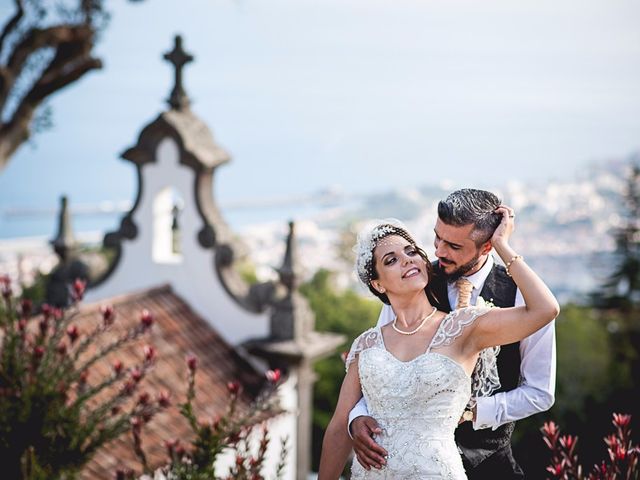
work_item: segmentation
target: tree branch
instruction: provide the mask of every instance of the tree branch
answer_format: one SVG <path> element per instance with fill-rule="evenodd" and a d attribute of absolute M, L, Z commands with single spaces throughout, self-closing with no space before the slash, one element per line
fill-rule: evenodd
<path fill-rule="evenodd" d="M 4 43 L 7 37 L 15 28 L 23 16 L 24 12 L 23 4 L 22 0 L 15 0 L 17 10 L 13 17 L 6 23 L 0 35 L 0 54 L 4 47 Z"/>
<path fill-rule="evenodd" d="M 87 56 L 83 49 L 77 50 L 76 46 L 77 55 L 71 58 L 67 57 L 65 62 L 59 60 L 55 66 L 53 61 L 47 69 L 47 74 L 42 76 L 39 81 L 34 84 L 29 92 L 25 95 L 16 109 L 10 121 L 0 127 L 0 171 L 8 163 L 9 159 L 19 146 L 29 138 L 30 132 L 30 125 L 37 108 L 45 98 L 68 85 L 76 81 L 88 72 L 102 67 L 102 63 L 99 59 Z M 65 45 L 58 48 L 64 50 L 70 47 Z M 55 58 L 62 58 L 57 53 Z"/>
<path fill-rule="evenodd" d="M 29 31 L 23 39 L 15 48 L 7 64 L 7 68 L 13 72 L 19 72 L 26 61 L 31 54 L 46 46 L 50 47 L 54 47 L 63 43 L 78 42 L 87 42 L 92 45 L 94 33 L 92 29 L 85 25 L 71 25 L 68 24 L 42 29 L 35 28 Z"/>
<path fill-rule="evenodd" d="M 16 113 L 23 107 L 31 106 L 35 107 L 46 95 L 66 85 L 64 78 L 68 76 L 66 70 L 71 70 L 72 75 L 76 63 L 80 61 L 84 62 L 88 60 L 87 56 L 93 47 L 94 34 L 90 27 L 82 25 L 62 25 L 43 29 L 32 29 L 15 47 L 6 67 L 0 70 L 0 111 L 2 111 L 14 85 L 16 80 L 20 75 L 28 58 L 43 47 L 56 47 L 56 53 L 54 58 L 27 95 L 22 100 L 22 104 L 17 108 Z M 20 122 L 13 122 L 22 115 L 14 114 L 13 118 L 0 130 L 0 134 L 5 131 L 12 131 Z M 6 152 L 10 155 L 17 146 L 6 149 L 0 147 L 0 157 Z M 100 68 L 101 65 L 94 65 L 90 68 Z M 24 108 L 22 112 L 28 112 L 30 108 Z M 32 118 L 32 111 L 27 117 Z M 0 167 L 3 164 L 0 158 Z M 39 92 L 45 93 L 44 97 Z M 61 86 L 56 84 L 62 82 Z M 19 138 L 12 136 L 15 140 Z"/>
<path fill-rule="evenodd" d="M 81 44 L 87 44 L 90 49 L 93 45 L 93 39 L 94 33 L 90 26 L 83 25 L 62 25 L 43 29 L 39 29 L 35 28 L 29 31 L 25 36 L 15 47 L 7 63 L 6 67 L 0 70 L 1 75 L 0 80 L 0 110 L 3 108 L 10 91 L 23 68 L 30 55 L 45 47 L 55 47 L 61 44 L 77 42 Z"/>
<path fill-rule="evenodd" d="M 74 65 L 66 65 L 58 70 L 57 75 L 51 75 L 43 76 L 41 80 L 35 84 L 31 91 L 25 96 L 25 100 L 34 104 L 39 104 L 44 98 L 61 89 L 69 84 L 74 82 L 91 70 L 102 68 L 102 60 L 91 57 L 87 57 L 74 63 Z"/>

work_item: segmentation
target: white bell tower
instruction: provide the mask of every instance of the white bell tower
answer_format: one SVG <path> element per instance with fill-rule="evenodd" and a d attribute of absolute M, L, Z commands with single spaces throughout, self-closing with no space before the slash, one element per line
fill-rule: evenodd
<path fill-rule="evenodd" d="M 133 207 L 123 218 L 119 229 L 106 235 L 103 244 L 116 250 L 116 257 L 109 270 L 92 284 L 87 296 L 90 301 L 164 284 L 168 284 L 220 333 L 230 343 L 235 345 L 249 338 L 269 336 L 269 317 L 248 297 L 249 289 L 232 267 L 236 254 L 243 249 L 222 218 L 213 199 L 213 178 L 217 167 L 229 161 L 230 157 L 215 141 L 209 129 L 189 108 L 190 101 L 182 85 L 182 68 L 194 58 L 183 50 L 179 35 L 172 51 L 163 56 L 175 67 L 175 84 L 168 100 L 169 108 L 143 129 L 135 146 L 125 151 L 121 156 L 136 166 L 138 189 Z"/>

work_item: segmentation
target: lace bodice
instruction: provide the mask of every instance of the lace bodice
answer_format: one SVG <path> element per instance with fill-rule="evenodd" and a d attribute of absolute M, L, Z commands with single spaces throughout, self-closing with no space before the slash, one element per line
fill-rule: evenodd
<path fill-rule="evenodd" d="M 387 466 L 381 470 L 365 471 L 355 459 L 352 468 L 352 478 L 436 479 L 466 479 L 459 452 L 454 442 L 454 431 L 472 393 L 472 381 L 461 365 L 451 358 L 436 351 L 439 347 L 449 345 L 462 334 L 463 329 L 489 309 L 472 307 L 451 313 L 443 319 L 431 343 L 426 348 L 424 353 L 407 362 L 400 361 L 386 349 L 380 328 L 376 327 L 365 332 L 356 339 L 347 358 L 347 366 L 359 356 L 358 369 L 363 394 L 367 402 L 370 415 L 378 421 L 384 432 L 375 439 L 388 451 Z"/>

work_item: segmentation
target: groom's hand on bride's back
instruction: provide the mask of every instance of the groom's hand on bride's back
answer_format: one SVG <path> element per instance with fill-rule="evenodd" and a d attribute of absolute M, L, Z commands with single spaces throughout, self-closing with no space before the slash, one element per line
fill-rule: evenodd
<path fill-rule="evenodd" d="M 359 416 L 352 421 L 350 427 L 353 440 L 353 447 L 357 460 L 364 468 L 368 470 L 372 467 L 380 469 L 387 463 L 385 459 L 387 455 L 386 450 L 376 443 L 373 436 L 382 432 L 376 420 L 368 416 Z"/>

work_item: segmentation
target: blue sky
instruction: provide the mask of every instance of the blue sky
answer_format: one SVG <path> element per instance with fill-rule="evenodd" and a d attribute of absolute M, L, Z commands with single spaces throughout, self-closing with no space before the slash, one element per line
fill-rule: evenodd
<path fill-rule="evenodd" d="M 511 180 L 542 180 L 574 176 L 588 162 L 626 155 L 640 148 L 640 3 L 629 0 L 521 0 L 385 0 L 148 0 L 139 4 L 110 0 L 113 17 L 96 51 L 106 66 L 50 99 L 55 127 L 34 139 L 35 147 L 23 146 L 0 176 L 0 206 L 52 206 L 64 192 L 77 204 L 133 199 L 134 170 L 118 155 L 134 143 L 141 128 L 165 108 L 164 100 L 172 87 L 172 71 L 160 56 L 171 48 L 174 34 L 182 33 L 185 46 L 197 59 L 185 69 L 185 87 L 193 101 L 193 110 L 208 123 L 218 141 L 233 155 L 233 161 L 216 172 L 215 195 L 220 202 L 308 193 L 336 185 L 348 191 L 361 192 L 449 181 L 455 186 L 492 186 Z M 6 0 L 0 7 L 2 19 L 10 13 Z"/>

